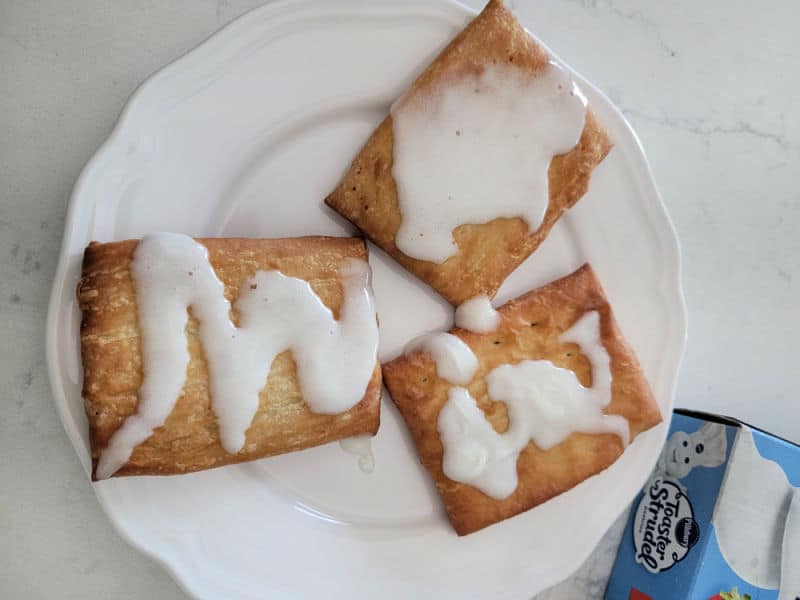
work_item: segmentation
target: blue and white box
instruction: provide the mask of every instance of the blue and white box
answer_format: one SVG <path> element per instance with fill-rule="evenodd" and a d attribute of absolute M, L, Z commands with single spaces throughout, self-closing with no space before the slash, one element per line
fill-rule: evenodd
<path fill-rule="evenodd" d="M 674 416 L 667 441 L 655 469 L 640 495 L 634 501 L 606 592 L 605 600 L 800 600 L 800 447 L 735 420 L 696 412 L 677 410 Z"/>

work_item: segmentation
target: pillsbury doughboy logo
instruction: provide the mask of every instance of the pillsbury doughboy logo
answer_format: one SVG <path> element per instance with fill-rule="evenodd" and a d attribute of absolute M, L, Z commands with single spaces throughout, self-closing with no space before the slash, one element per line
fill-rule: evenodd
<path fill-rule="evenodd" d="M 701 533 L 685 488 L 679 480 L 685 477 L 696 467 L 718 467 L 725 462 L 727 445 L 725 427 L 718 423 L 706 423 L 692 434 L 681 431 L 674 432 L 667 441 L 651 477 L 644 488 L 642 498 L 633 519 L 633 538 L 636 562 L 652 573 L 658 573 L 668 569 L 684 558 L 699 539 Z"/>
<path fill-rule="evenodd" d="M 635 560 L 651 573 L 658 573 L 666 570 L 683 559 L 698 540 L 700 535 L 699 527 L 694 518 L 692 506 L 681 485 L 673 479 L 659 475 L 651 480 L 637 509 L 633 523 L 633 538 L 635 550 Z"/>

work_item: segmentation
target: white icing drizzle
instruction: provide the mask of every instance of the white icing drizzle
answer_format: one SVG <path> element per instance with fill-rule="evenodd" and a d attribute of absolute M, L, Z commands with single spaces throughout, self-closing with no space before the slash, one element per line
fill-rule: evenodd
<path fill-rule="evenodd" d="M 601 340 L 600 323 L 600 317 L 598 311 L 591 311 L 586 313 L 567 330 L 560 335 L 559 342 L 574 343 L 578 345 L 581 351 L 590 361 L 592 368 L 592 387 L 583 389 L 592 389 L 592 399 L 596 405 L 605 408 L 611 400 L 611 390 L 612 376 L 610 366 L 610 357 Z"/>
<path fill-rule="evenodd" d="M 438 429 L 444 450 L 442 467 L 445 475 L 452 480 L 472 485 L 495 499 L 507 498 L 517 487 L 516 463 L 521 449 L 514 446 L 511 439 L 496 432 L 467 389 L 460 387 L 452 387 L 449 392 L 448 400 L 441 410 L 438 419 Z"/>
<path fill-rule="evenodd" d="M 437 332 L 423 335 L 411 341 L 405 348 L 406 353 L 422 350 L 430 354 L 436 364 L 436 368 L 438 376 L 454 384 L 465 385 L 471 381 L 478 367 L 478 362 L 477 358 L 468 345 L 458 337 L 449 333 Z"/>
<path fill-rule="evenodd" d="M 393 136 L 393 172 L 402 220 L 394 243 L 409 257 L 440 263 L 459 252 L 451 232 L 460 225 L 486 223 L 498 218 L 522 218 L 533 231 L 541 225 L 549 203 L 548 170 L 553 157 L 567 152 L 577 144 L 585 124 L 586 100 L 567 72 L 555 63 L 551 63 L 535 78 L 510 64 L 487 65 L 479 75 L 468 75 L 448 83 L 431 95 L 402 97 L 392 106 Z"/>
<path fill-rule="evenodd" d="M 493 307 L 490 300 L 487 295 L 483 294 L 466 301 L 457 307 L 455 311 L 455 325 L 460 328 L 479 333 L 487 333 L 496 329 L 501 320 L 501 316 Z"/>
<path fill-rule="evenodd" d="M 595 310 L 587 313 L 559 338 L 562 342 L 576 342 L 592 364 L 592 388 L 582 386 L 573 371 L 557 367 L 549 361 L 543 360 L 501 365 L 487 375 L 488 394 L 492 400 L 505 402 L 508 411 L 509 427 L 505 433 L 500 434 L 495 431 L 466 389 L 457 387 L 450 390 L 448 401 L 440 412 L 437 425 L 444 449 L 443 472 L 449 479 L 472 485 L 494 499 L 504 499 L 513 493 L 518 484 L 516 464 L 520 453 L 530 441 L 547 451 L 575 432 L 616 434 L 626 446 L 629 441 L 629 427 L 626 419 L 618 415 L 607 415 L 602 412 L 611 400 L 610 358 L 601 341 L 599 315 Z"/>
<path fill-rule="evenodd" d="M 239 317 L 238 328 L 230 320 L 231 305 L 224 296 L 224 286 L 209 263 L 207 249 L 186 235 L 160 232 L 143 238 L 136 248 L 131 267 L 135 287 L 142 344 L 144 378 L 140 389 L 137 410 L 114 434 L 99 460 L 95 476 L 100 479 L 109 477 L 128 461 L 134 448 L 146 440 L 158 426 L 162 426 L 176 404 L 185 380 L 189 357 L 185 332 L 189 307 L 200 324 L 200 333 L 209 371 L 212 407 L 217 415 L 221 444 L 230 454 L 239 452 L 259 403 L 259 392 L 265 385 L 274 358 L 283 351 L 292 350 L 304 401 L 314 413 L 333 414 L 344 412 L 361 400 L 375 367 L 378 339 L 375 305 L 370 288 L 370 270 L 366 262 L 349 258 L 340 269 L 344 298 L 338 321 L 315 293 L 308 282 L 273 271 L 261 271 L 243 285 L 236 306 Z"/>
<path fill-rule="evenodd" d="M 375 462 L 371 444 L 372 435 L 366 434 L 343 439 L 339 441 L 340 447 L 349 454 L 355 455 L 358 459 L 358 465 L 360 470 L 365 473 L 370 473 L 374 471 Z"/>

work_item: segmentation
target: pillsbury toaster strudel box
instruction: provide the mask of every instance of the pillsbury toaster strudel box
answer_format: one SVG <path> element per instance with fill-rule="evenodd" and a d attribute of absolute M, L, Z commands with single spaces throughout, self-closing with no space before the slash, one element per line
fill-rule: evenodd
<path fill-rule="evenodd" d="M 605 596 L 606 600 L 800 600 L 800 447 L 733 419 L 678 409 L 674 414 L 666 444 L 655 468 L 641 494 L 634 500 Z"/>

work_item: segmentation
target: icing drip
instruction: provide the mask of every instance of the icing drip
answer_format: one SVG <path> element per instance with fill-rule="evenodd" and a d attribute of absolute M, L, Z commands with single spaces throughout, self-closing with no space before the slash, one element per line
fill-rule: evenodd
<path fill-rule="evenodd" d="M 448 333 L 440 332 L 423 335 L 411 341 L 405 349 L 406 354 L 420 349 L 429 353 L 435 362 L 438 376 L 454 384 L 466 385 L 473 377 L 478 367 L 478 360 L 468 345 L 456 336 Z"/>
<path fill-rule="evenodd" d="M 500 313 L 493 308 L 490 299 L 485 295 L 479 295 L 468 300 L 458 306 L 455 312 L 455 325 L 460 328 L 479 333 L 487 333 L 496 329 L 501 320 Z"/>
<path fill-rule="evenodd" d="M 350 437 L 340 440 L 339 444 L 342 449 L 349 454 L 355 455 L 358 459 L 358 465 L 360 470 L 365 473 L 370 473 L 374 471 L 375 462 L 371 442 L 373 436 L 368 434 Z"/>

